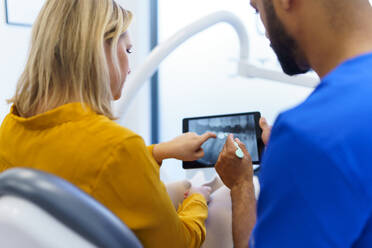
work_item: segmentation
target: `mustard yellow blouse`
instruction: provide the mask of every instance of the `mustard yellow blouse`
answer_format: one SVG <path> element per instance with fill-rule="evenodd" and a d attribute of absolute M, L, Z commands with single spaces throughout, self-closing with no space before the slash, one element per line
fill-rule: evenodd
<path fill-rule="evenodd" d="M 145 247 L 170 247 L 174 248 L 191 247 L 200 247 L 205 238 L 206 231 L 204 223 L 207 217 L 207 206 L 204 197 L 198 193 L 187 198 L 176 211 L 159 176 L 159 166 L 152 155 L 152 146 L 146 147 L 141 137 L 101 115 L 98 115 L 91 110 L 83 107 L 80 103 L 71 103 L 42 114 L 29 118 L 20 118 L 13 106 L 11 113 L 4 120 L 0 129 L 0 172 L 13 167 L 30 167 L 57 175 L 67 180 L 80 188 L 107 207 L 120 218 L 132 229 Z"/>

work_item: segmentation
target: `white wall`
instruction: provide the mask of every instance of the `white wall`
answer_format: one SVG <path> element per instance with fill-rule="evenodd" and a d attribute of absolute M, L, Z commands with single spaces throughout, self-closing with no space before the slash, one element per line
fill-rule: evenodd
<path fill-rule="evenodd" d="M 24 66 L 26 56 L 30 37 L 30 29 L 21 27 L 13 26 L 6 25 L 5 20 L 5 15 L 4 0 L 1 0 L 0 7 L 0 123 L 9 110 L 9 106 L 7 105 L 5 101 L 10 98 L 13 94 L 15 90 L 15 86 L 21 72 Z"/>
<path fill-rule="evenodd" d="M 1 0 L 0 9 L 0 99 L 0 123 L 9 111 L 9 107 L 4 101 L 11 97 L 15 90 L 16 83 L 24 67 L 27 55 L 30 38 L 31 28 L 6 25 L 5 20 L 4 0 Z M 130 30 L 135 50 L 135 54 L 131 55 L 131 59 L 132 69 L 134 70 L 141 64 L 148 53 L 150 45 L 149 34 L 149 25 L 150 21 L 149 0 L 119 0 L 118 2 L 125 8 L 132 10 L 135 14 L 135 18 Z M 140 93 L 131 107 L 124 121 L 124 125 L 135 131 L 143 136 L 148 143 L 150 139 L 149 86 L 145 86 Z"/>

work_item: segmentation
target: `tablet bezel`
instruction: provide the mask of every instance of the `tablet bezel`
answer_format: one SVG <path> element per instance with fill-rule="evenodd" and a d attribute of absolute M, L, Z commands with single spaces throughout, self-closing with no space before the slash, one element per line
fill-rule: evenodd
<path fill-rule="evenodd" d="M 183 133 L 185 133 L 189 132 L 189 121 L 192 120 L 204 119 L 217 118 L 229 117 L 238 116 L 243 116 L 252 115 L 254 116 L 256 133 L 256 137 L 259 159 L 258 161 L 253 161 L 253 164 L 257 164 L 258 165 L 261 163 L 262 155 L 264 147 L 264 144 L 262 140 L 262 130 L 259 125 L 259 121 L 261 117 L 261 116 L 260 112 L 246 112 L 242 113 L 238 113 L 230 114 L 219 115 L 205 116 L 186 118 L 183 119 L 183 128 L 182 126 Z M 196 161 L 183 161 L 183 168 L 186 169 L 191 169 L 210 168 L 214 168 L 215 165 L 207 165 L 207 166 Z M 259 167 L 254 171 L 256 172 L 258 171 L 260 167 Z"/>

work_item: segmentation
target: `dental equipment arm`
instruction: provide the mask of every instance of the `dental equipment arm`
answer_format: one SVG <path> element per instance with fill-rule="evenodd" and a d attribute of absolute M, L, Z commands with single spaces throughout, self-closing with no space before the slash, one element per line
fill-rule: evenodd
<path fill-rule="evenodd" d="M 155 72 L 162 61 L 177 48 L 186 41 L 192 37 L 218 23 L 228 23 L 234 28 L 238 35 L 240 43 L 240 59 L 238 72 L 240 76 L 249 77 L 255 77 L 292 84 L 301 85 L 307 87 L 315 87 L 318 81 L 307 76 L 300 76 L 292 77 L 288 76 L 283 73 L 275 71 L 257 67 L 248 62 L 249 56 L 249 38 L 245 27 L 241 20 L 232 13 L 225 11 L 220 11 L 207 16 L 187 26 L 181 30 L 164 42 L 158 45 L 151 53 L 144 63 L 141 68 L 134 73 L 129 81 L 125 84 L 122 100 L 119 104 L 117 111 L 117 115 L 121 120 L 129 107 L 132 101 L 140 89 L 145 83 Z"/>

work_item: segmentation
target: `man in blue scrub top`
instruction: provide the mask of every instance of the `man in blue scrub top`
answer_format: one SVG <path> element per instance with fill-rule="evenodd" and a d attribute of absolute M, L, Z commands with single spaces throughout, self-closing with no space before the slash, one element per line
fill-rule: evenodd
<path fill-rule="evenodd" d="M 236 149 L 233 142 L 233 136 L 229 137 L 216 165 L 216 169 L 224 182 L 231 190 L 233 214 L 233 227 L 234 247 L 269 248 L 283 247 L 298 248 L 328 248 L 339 247 L 372 248 L 372 8 L 367 0 L 252 0 L 251 4 L 259 12 L 267 30 L 267 34 L 285 72 L 290 75 L 303 73 L 312 68 L 321 77 L 321 82 L 307 100 L 298 106 L 281 114 L 275 122 L 263 159 L 260 175 L 261 193 L 256 207 L 253 190 L 251 159 L 243 144 L 236 140 L 245 152 L 245 159 L 240 159 L 234 155 Z M 271 131 L 263 120 L 261 124 L 266 135 Z"/>

